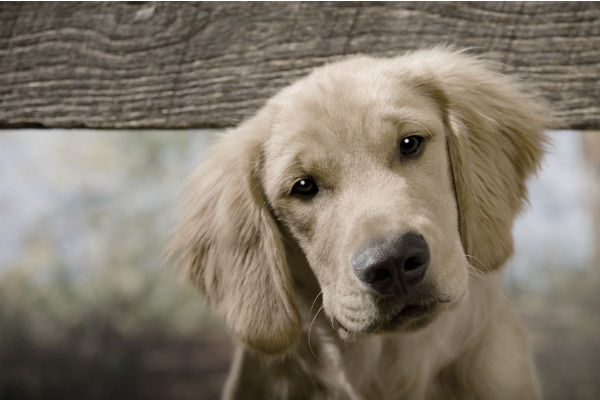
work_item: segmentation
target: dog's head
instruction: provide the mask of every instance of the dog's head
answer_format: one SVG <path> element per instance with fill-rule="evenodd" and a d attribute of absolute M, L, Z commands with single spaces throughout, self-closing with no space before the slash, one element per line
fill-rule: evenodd
<path fill-rule="evenodd" d="M 456 52 L 434 49 L 392 59 L 358 57 L 323 67 L 273 97 L 258 114 L 221 138 L 208 152 L 209 156 L 191 180 L 186 215 L 173 241 L 190 275 L 237 338 L 263 353 L 282 353 L 296 341 L 301 323 L 295 299 L 304 292 L 314 297 L 321 290 L 324 311 L 331 320 L 347 331 L 367 333 L 412 329 L 422 326 L 466 293 L 470 267 L 482 272 L 498 269 L 512 253 L 511 225 L 526 197 L 525 180 L 539 165 L 544 141 L 539 110 L 506 78 L 491 71 L 480 61 Z M 315 284 L 306 283 L 307 270 Z"/>

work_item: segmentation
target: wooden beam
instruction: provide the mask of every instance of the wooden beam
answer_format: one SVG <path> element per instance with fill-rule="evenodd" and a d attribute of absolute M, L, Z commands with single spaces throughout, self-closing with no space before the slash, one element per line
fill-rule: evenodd
<path fill-rule="evenodd" d="M 560 128 L 600 128 L 600 3 L 549 3 L 527 2 L 492 3 L 103 3 L 0 3 L 0 127 L 23 126 L 120 128 L 143 127 L 172 128 L 233 126 L 257 109 L 280 88 L 324 63 L 352 53 L 392 56 L 413 49 L 444 43 L 467 47 L 505 65 L 504 72 L 519 75 L 537 88 L 555 109 Z"/>

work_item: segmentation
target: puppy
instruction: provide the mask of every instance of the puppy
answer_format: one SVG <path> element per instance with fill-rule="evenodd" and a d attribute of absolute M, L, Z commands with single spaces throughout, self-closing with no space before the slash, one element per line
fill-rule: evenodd
<path fill-rule="evenodd" d="M 208 151 L 208 157 L 189 181 L 184 215 L 171 245 L 188 274 L 239 343 L 223 398 L 268 399 L 537 399 L 540 395 L 526 337 L 518 319 L 502 292 L 501 268 L 513 251 L 512 225 L 526 198 L 525 180 L 538 168 L 544 149 L 543 110 L 510 79 L 492 71 L 483 61 L 450 49 L 436 48 L 389 59 L 358 56 L 320 68 L 273 96 L 257 114 L 221 137 Z"/>

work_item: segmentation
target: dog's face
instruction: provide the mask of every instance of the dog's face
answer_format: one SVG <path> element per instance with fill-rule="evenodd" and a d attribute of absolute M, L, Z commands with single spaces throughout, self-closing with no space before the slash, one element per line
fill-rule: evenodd
<path fill-rule="evenodd" d="M 237 338 L 262 353 L 285 353 L 295 342 L 305 322 L 298 311 L 299 296 L 313 298 L 321 291 L 326 315 L 342 329 L 353 332 L 373 333 L 414 329 L 424 325 L 466 294 L 470 268 L 482 273 L 500 267 L 512 252 L 511 225 L 526 196 L 525 179 L 539 166 L 544 140 L 538 110 L 509 79 L 492 72 L 480 61 L 455 52 L 435 48 L 392 59 L 355 58 L 322 68 L 276 95 L 252 118 L 222 137 L 209 151 L 209 156 L 189 182 L 186 212 L 172 244 L 191 277 Z M 315 285 L 306 285 L 306 266 Z"/>
<path fill-rule="evenodd" d="M 392 68 L 384 63 L 347 62 L 345 69 L 333 68 L 325 69 L 311 79 L 284 92 L 272 103 L 277 109 L 269 136 L 264 145 L 262 186 L 275 215 L 303 251 L 322 291 L 324 311 L 334 321 L 347 330 L 354 332 L 373 332 L 418 327 L 430 319 L 441 304 L 454 302 L 466 292 L 468 266 L 460 240 L 456 203 L 447 151 L 446 132 L 441 106 L 411 82 L 402 82 L 402 76 L 394 76 Z"/>

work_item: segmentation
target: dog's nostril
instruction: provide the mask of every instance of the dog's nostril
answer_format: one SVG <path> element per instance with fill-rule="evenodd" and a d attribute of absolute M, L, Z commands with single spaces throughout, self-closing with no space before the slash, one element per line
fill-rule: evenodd
<path fill-rule="evenodd" d="M 368 283 L 374 283 L 383 282 L 389 280 L 391 277 L 391 273 L 388 269 L 384 268 L 379 268 L 374 271 L 374 273 Z"/>
<path fill-rule="evenodd" d="M 413 257 L 408 258 L 405 262 L 403 266 L 404 271 L 408 271 L 406 272 L 412 271 L 421 267 L 426 261 L 424 263 L 421 258 L 417 256 L 413 256 Z"/>

